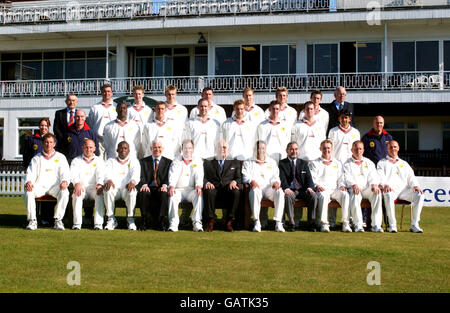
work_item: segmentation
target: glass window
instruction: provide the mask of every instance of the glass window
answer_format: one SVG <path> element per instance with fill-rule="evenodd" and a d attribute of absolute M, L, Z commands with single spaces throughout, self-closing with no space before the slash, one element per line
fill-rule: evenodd
<path fill-rule="evenodd" d="M 22 62 L 22 80 L 36 80 L 41 79 L 42 63 L 42 61 L 37 61 L 31 62 L 33 61 Z"/>
<path fill-rule="evenodd" d="M 358 43 L 358 72 L 381 72 L 381 43 Z"/>
<path fill-rule="evenodd" d="M 417 122 L 409 122 L 405 123 L 401 122 L 389 122 L 385 124 L 385 130 L 389 132 L 392 135 L 393 139 L 399 142 L 400 148 L 402 150 L 415 151 L 419 151 L 419 131 Z"/>
<path fill-rule="evenodd" d="M 20 53 L 3 53 L 1 56 L 2 61 L 6 61 L 11 60 L 9 61 L 16 60 L 20 60 Z"/>
<path fill-rule="evenodd" d="M 164 56 L 160 57 L 155 57 L 154 60 L 154 76 L 158 77 L 159 76 L 171 76 L 172 74 L 172 57 L 168 56 Z"/>
<path fill-rule="evenodd" d="M 443 134 L 443 151 L 448 152 L 450 152 L 450 121 L 448 122 L 444 122 L 443 129 L 444 127 Z"/>
<path fill-rule="evenodd" d="M 38 52 L 40 53 L 23 53 L 22 56 L 22 60 L 41 60 L 42 58 L 42 53 Z"/>
<path fill-rule="evenodd" d="M 444 41 L 444 70 L 446 71 L 450 71 L 450 41 Z"/>
<path fill-rule="evenodd" d="M 195 75 L 207 75 L 207 69 L 208 63 L 207 65 L 208 60 L 207 56 L 195 56 Z"/>
<path fill-rule="evenodd" d="M 4 159 L 3 158 L 3 143 L 4 127 L 4 122 L 3 118 L 0 118 L 0 160 Z"/>
<path fill-rule="evenodd" d="M 2 62 L 1 67 L 1 80 L 19 80 L 21 75 L 20 70 L 20 62 Z"/>
<path fill-rule="evenodd" d="M 74 79 L 85 78 L 85 60 L 66 60 L 65 63 L 65 78 L 68 79 Z"/>
<path fill-rule="evenodd" d="M 153 56 L 153 49 L 149 48 L 151 49 L 136 49 L 136 55 L 137 57 L 142 56 L 151 56 L 149 57 Z"/>
<path fill-rule="evenodd" d="M 216 47 L 215 60 L 215 75 L 240 75 L 240 47 Z"/>
<path fill-rule="evenodd" d="M 289 73 L 296 73 L 296 47 L 295 45 L 291 45 L 290 47 L 289 45 Z"/>
<path fill-rule="evenodd" d="M 91 51 L 87 51 L 87 58 L 106 58 L 106 49 L 104 50 L 99 50 Z"/>
<path fill-rule="evenodd" d="M 416 44 L 416 71 L 439 71 L 439 46 L 438 41 L 417 41 Z"/>
<path fill-rule="evenodd" d="M 66 51 L 65 54 L 66 59 L 71 59 L 76 58 L 74 59 L 81 58 L 85 58 L 85 51 Z"/>
<path fill-rule="evenodd" d="M 51 61 L 44 61 L 43 68 L 43 79 L 63 79 L 63 61 L 61 60 L 53 60 Z"/>
<path fill-rule="evenodd" d="M 106 71 L 106 60 L 104 59 L 88 59 L 87 62 L 87 78 L 101 78 L 105 77 Z M 109 70 L 111 69 L 110 67 Z"/>
<path fill-rule="evenodd" d="M 172 48 L 155 48 L 155 56 L 171 56 L 172 54 Z"/>
<path fill-rule="evenodd" d="M 406 72 L 415 70 L 415 59 L 414 46 L 414 42 L 393 42 L 393 68 L 394 72 L 400 72 L 404 71 Z"/>
<path fill-rule="evenodd" d="M 308 45 L 308 72 L 313 73 L 337 73 L 337 56 L 338 44 L 315 44 L 313 45 Z"/>
<path fill-rule="evenodd" d="M 39 129 L 39 122 L 42 118 L 19 118 L 18 121 L 18 126 L 19 151 L 19 155 L 23 155 L 24 150 L 26 141 L 29 136 L 33 135 L 35 131 Z"/>
<path fill-rule="evenodd" d="M 137 58 L 136 61 L 136 73 L 137 77 L 149 77 L 153 76 L 153 59 L 151 58 Z"/>
<path fill-rule="evenodd" d="M 174 54 L 178 55 L 182 54 L 185 55 L 187 54 L 188 56 L 189 52 L 189 48 L 174 48 L 173 54 L 176 55 Z"/>
<path fill-rule="evenodd" d="M 289 67 L 288 58 L 289 51 L 287 45 L 282 45 L 278 46 L 263 46 L 262 63 L 262 74 L 284 74 L 288 73 Z"/>
<path fill-rule="evenodd" d="M 196 55 L 201 54 L 208 54 L 208 47 L 206 46 L 198 46 L 200 47 L 195 47 L 195 53 Z"/>
<path fill-rule="evenodd" d="M 50 60 L 48 59 L 63 59 L 64 57 L 64 53 L 62 52 L 44 52 L 44 59 Z"/>

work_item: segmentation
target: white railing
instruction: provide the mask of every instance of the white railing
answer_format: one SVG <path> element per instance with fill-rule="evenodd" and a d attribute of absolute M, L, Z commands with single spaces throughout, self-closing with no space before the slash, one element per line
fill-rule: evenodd
<path fill-rule="evenodd" d="M 338 86 L 343 86 L 348 89 L 371 91 L 396 90 L 413 91 L 450 90 L 450 72 L 390 72 L 386 73 L 351 73 L 339 74 L 335 73 L 313 74 L 245 75 L 188 76 L 184 77 L 137 77 L 102 79 L 35 80 L 17 81 L 0 81 L 0 97 L 10 97 L 65 96 L 70 93 L 74 93 L 78 95 L 100 95 L 101 86 L 106 83 L 112 84 L 115 94 L 131 94 L 132 88 L 137 85 L 143 86 L 147 94 L 163 94 L 166 85 L 175 85 L 180 93 L 200 93 L 204 87 L 212 87 L 216 93 L 240 93 L 247 87 L 251 87 L 257 92 L 273 92 L 278 86 L 284 86 L 293 91 L 333 90 Z"/>
<path fill-rule="evenodd" d="M 4 171 L 0 173 L 0 196 L 22 196 L 24 193 L 25 177 L 26 173 L 22 171 L 20 172 L 4 172 Z"/>
<path fill-rule="evenodd" d="M 447 0 L 379 0 L 375 2 L 368 0 L 235 0 L 198 0 L 176 1 L 146 1 L 142 0 L 122 1 L 95 1 L 91 0 L 79 1 L 45 1 L 25 3 L 17 3 L 0 5 L 0 25 L 20 23 L 63 22 L 120 19 L 132 19 L 146 17 L 153 17 L 215 15 L 237 14 L 244 13 L 291 12 L 327 11 L 334 12 L 354 9 L 359 10 L 373 9 L 373 3 L 377 3 L 379 9 L 404 8 L 412 8 L 432 6 L 448 6 Z"/>

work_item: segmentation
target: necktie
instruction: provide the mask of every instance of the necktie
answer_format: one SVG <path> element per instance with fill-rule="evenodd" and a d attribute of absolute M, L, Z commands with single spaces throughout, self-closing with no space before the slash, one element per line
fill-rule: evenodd
<path fill-rule="evenodd" d="M 155 159 L 154 164 L 154 171 L 153 175 L 154 181 L 155 186 L 158 187 L 157 180 L 158 163 L 158 159 Z"/>
<path fill-rule="evenodd" d="M 70 126 L 74 123 L 74 119 L 73 112 L 74 111 L 70 110 L 70 114 L 69 119 L 68 126 Z"/>
<path fill-rule="evenodd" d="M 222 173 L 224 162 L 224 160 L 219 160 L 220 173 L 221 172 Z"/>
<path fill-rule="evenodd" d="M 343 102 L 342 104 L 341 102 L 339 105 L 339 111 L 343 110 L 344 106 Z"/>
<path fill-rule="evenodd" d="M 300 189 L 300 185 L 297 180 L 296 177 L 296 170 L 295 161 L 291 161 L 293 177 L 293 180 L 291 184 L 294 188 L 296 190 Z"/>

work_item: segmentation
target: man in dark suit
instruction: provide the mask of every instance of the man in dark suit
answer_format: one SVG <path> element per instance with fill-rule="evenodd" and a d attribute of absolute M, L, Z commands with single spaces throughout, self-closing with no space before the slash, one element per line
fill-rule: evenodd
<path fill-rule="evenodd" d="M 66 108 L 56 111 L 55 114 L 53 130 L 57 140 L 57 144 L 56 149 L 58 152 L 63 153 L 67 157 L 68 148 L 67 141 L 67 135 L 68 127 L 75 123 L 75 117 L 77 102 L 78 102 L 76 94 L 69 94 L 66 98 L 65 102 L 66 104 Z"/>
<path fill-rule="evenodd" d="M 285 194 L 285 211 L 287 212 L 289 223 L 287 230 L 290 231 L 295 231 L 294 212 L 294 205 L 295 199 L 303 199 L 307 204 L 307 210 L 308 230 L 316 232 L 315 221 L 316 216 L 315 209 L 317 205 L 317 196 L 314 190 L 314 185 L 307 161 L 302 160 L 298 158 L 298 146 L 296 142 L 290 142 L 287 146 L 286 150 L 288 157 L 279 161 L 281 187 Z"/>
<path fill-rule="evenodd" d="M 339 125 L 339 112 L 344 109 L 348 110 L 350 113 L 351 121 L 351 125 L 354 126 L 354 105 L 351 103 L 345 101 L 347 93 L 344 87 L 340 86 L 336 88 L 334 94 L 335 100 L 329 104 L 322 104 L 322 108 L 326 110 L 329 114 L 329 120 L 328 127 L 326 131 L 327 137 L 329 130 Z"/>
<path fill-rule="evenodd" d="M 157 229 L 164 231 L 166 230 L 165 220 L 168 210 L 168 175 L 170 166 L 172 161 L 162 156 L 163 148 L 162 143 L 155 140 L 152 143 L 151 149 L 152 155 L 140 160 L 141 170 L 141 176 L 140 181 L 136 188 L 139 191 L 137 200 L 140 206 L 142 221 L 140 229 L 145 231 L 150 225 L 149 219 L 151 219 L 153 226 Z"/>
<path fill-rule="evenodd" d="M 242 187 L 241 165 L 239 160 L 235 160 L 227 159 L 228 153 L 228 145 L 225 140 L 220 140 L 217 145 L 216 156 L 213 160 L 204 160 L 204 212 L 205 216 L 208 220 L 207 232 L 213 231 L 214 223 L 216 200 L 220 199 L 227 204 L 223 208 L 223 218 L 226 222 L 226 230 L 230 232 L 234 232 L 232 225 L 239 204 Z"/>

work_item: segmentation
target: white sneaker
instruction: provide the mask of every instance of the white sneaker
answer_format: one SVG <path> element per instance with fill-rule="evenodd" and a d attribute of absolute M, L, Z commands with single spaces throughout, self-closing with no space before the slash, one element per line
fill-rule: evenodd
<path fill-rule="evenodd" d="M 72 230 L 81 230 L 81 225 L 79 224 L 75 224 L 72 226 Z"/>
<path fill-rule="evenodd" d="M 376 227 L 372 227 L 371 231 L 373 232 L 377 232 L 382 233 L 384 232 L 382 228 L 378 226 L 374 226 Z"/>
<path fill-rule="evenodd" d="M 352 230 L 349 224 L 348 223 L 344 223 L 342 227 L 342 231 L 345 232 L 352 232 Z"/>
<path fill-rule="evenodd" d="M 107 230 L 114 230 L 117 226 L 118 228 L 118 224 L 115 218 L 113 217 L 110 218 L 109 217 L 106 225 L 105 228 Z"/>
<path fill-rule="evenodd" d="M 26 228 L 28 230 L 36 230 L 37 228 L 37 221 L 35 220 L 30 220 L 29 223 Z"/>
<path fill-rule="evenodd" d="M 256 220 L 253 230 L 253 232 L 261 232 L 261 224 L 259 220 L 257 222 Z"/>
<path fill-rule="evenodd" d="M 137 230 L 137 228 L 134 221 L 134 218 L 127 218 L 128 226 L 128 230 L 135 230 L 133 231 Z"/>
<path fill-rule="evenodd" d="M 55 223 L 54 228 L 56 230 L 65 230 L 63 223 L 61 220 L 55 219 Z"/>
<path fill-rule="evenodd" d="M 397 233 L 397 227 L 395 226 L 389 226 L 388 231 L 391 233 Z"/>
<path fill-rule="evenodd" d="M 170 226 L 168 229 L 169 232 L 178 232 L 178 228 L 173 226 Z"/>
<path fill-rule="evenodd" d="M 423 233 L 423 230 L 417 225 L 418 226 L 412 225 L 411 224 L 410 231 L 410 232 L 419 233 Z"/>
<path fill-rule="evenodd" d="M 196 232 L 202 232 L 204 231 L 202 225 L 203 224 L 199 222 L 195 222 L 193 226 L 193 231 Z"/>
<path fill-rule="evenodd" d="M 322 224 L 320 228 L 320 231 L 323 232 L 328 232 L 326 233 L 330 232 L 330 229 L 328 225 L 324 224 Z"/>
<path fill-rule="evenodd" d="M 275 228 L 276 232 L 285 232 L 285 230 L 282 223 L 280 222 L 276 222 L 276 224 Z"/>
<path fill-rule="evenodd" d="M 358 232 L 365 232 L 363 227 L 361 226 L 359 226 L 355 225 L 355 230 L 353 231 Z"/>
<path fill-rule="evenodd" d="M 102 224 L 95 224 L 94 226 L 94 230 L 103 230 L 103 228 Z"/>

